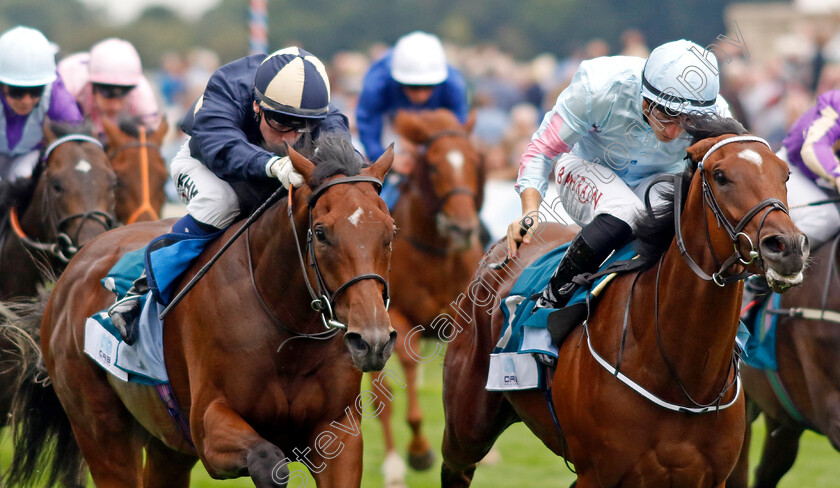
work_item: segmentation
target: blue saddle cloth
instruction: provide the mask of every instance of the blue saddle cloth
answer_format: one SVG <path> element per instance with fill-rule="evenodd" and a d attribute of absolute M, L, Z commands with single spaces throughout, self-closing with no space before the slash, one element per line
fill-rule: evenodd
<path fill-rule="evenodd" d="M 747 364 L 754 368 L 763 370 L 778 371 L 778 366 L 776 352 L 776 332 L 779 315 L 767 313 L 767 309 L 780 309 L 781 295 L 774 292 L 769 298 L 765 300 L 756 316 L 751 328 L 753 332 L 746 341 L 745 349 L 746 355 L 745 360 Z"/>

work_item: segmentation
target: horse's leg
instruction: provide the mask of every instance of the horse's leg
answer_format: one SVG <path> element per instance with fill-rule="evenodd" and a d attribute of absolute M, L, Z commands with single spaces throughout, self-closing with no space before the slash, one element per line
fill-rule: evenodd
<path fill-rule="evenodd" d="M 400 488 L 405 487 L 405 480 L 406 466 L 400 455 L 396 450 L 391 423 L 392 415 L 392 399 L 394 398 L 392 390 L 387 381 L 387 375 L 380 372 L 376 372 L 371 375 L 373 386 L 374 384 L 377 397 L 383 407 L 380 413 L 377 417 L 382 427 L 385 446 L 385 458 L 383 464 L 383 470 L 385 485 L 386 488 Z"/>
<path fill-rule="evenodd" d="M 738 461 L 726 483 L 726 488 L 748 488 L 749 468 L 749 454 L 751 439 L 751 426 L 760 413 L 758 406 L 747 397 L 745 402 L 746 410 L 745 435 Z"/>
<path fill-rule="evenodd" d="M 144 488 L 188 488 L 190 483 L 190 473 L 197 460 L 195 456 L 186 455 L 171 449 L 165 445 L 156 438 L 152 437 L 146 444 L 146 461 L 144 469 Z"/>
<path fill-rule="evenodd" d="M 201 413 L 198 405 L 194 404 L 191 415 L 193 419 L 191 429 L 196 435 L 195 441 L 208 472 L 215 478 L 233 477 L 248 473 L 257 488 L 266 488 L 285 487 L 291 476 L 287 463 L 291 461 L 279 448 L 260 436 L 250 425 L 228 406 L 226 401 L 220 398 L 210 402 L 203 413 L 203 418 L 199 418 Z"/>
<path fill-rule="evenodd" d="M 337 429 L 330 424 L 324 424 L 321 428 L 314 431 L 318 434 L 310 440 L 307 445 L 314 446 L 314 450 L 306 450 L 305 460 L 301 460 L 309 468 L 318 488 L 360 488 L 363 466 L 363 438 L 358 432 L 354 435 Z M 360 419 L 350 420 L 345 417 L 339 422 L 343 425 L 359 425 Z"/>
<path fill-rule="evenodd" d="M 756 470 L 754 488 L 775 488 L 782 477 L 792 466 L 797 456 L 800 438 L 803 432 L 802 428 L 783 425 L 779 422 L 765 415 L 767 433 L 759 465 Z"/>
<path fill-rule="evenodd" d="M 404 370 L 408 404 L 406 420 L 412 432 L 412 437 L 408 447 L 408 460 L 411 467 L 416 470 L 427 470 L 434 464 L 434 453 L 429 442 L 422 433 L 421 428 L 423 417 L 417 390 L 417 379 L 418 365 L 415 359 L 409 354 L 408 348 L 418 348 L 422 346 L 419 337 L 415 337 L 412 344 L 407 344 L 406 340 L 412 328 L 407 318 L 397 310 L 392 310 L 390 314 L 392 326 L 403 340 L 398 340 L 395 349 L 400 362 Z"/>

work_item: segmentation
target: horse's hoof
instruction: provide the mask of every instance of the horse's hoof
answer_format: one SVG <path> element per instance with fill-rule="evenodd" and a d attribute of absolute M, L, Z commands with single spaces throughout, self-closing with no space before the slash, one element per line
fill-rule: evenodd
<path fill-rule="evenodd" d="M 394 451 L 390 451 L 386 456 L 383 466 L 383 471 L 385 484 L 385 488 L 407 488 L 405 482 L 406 466 L 399 454 Z"/>
<path fill-rule="evenodd" d="M 417 454 L 409 453 L 408 459 L 408 463 L 411 468 L 417 471 L 429 470 L 435 464 L 435 455 L 433 450 L 429 448 L 425 453 Z"/>

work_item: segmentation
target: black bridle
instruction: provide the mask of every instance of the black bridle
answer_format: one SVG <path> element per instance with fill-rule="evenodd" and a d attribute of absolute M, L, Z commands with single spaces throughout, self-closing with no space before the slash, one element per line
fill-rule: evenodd
<path fill-rule="evenodd" d="M 734 253 L 721 264 L 718 270 L 710 275 L 703 271 L 688 253 L 682 234 L 681 223 L 681 212 L 683 197 L 683 190 L 681 182 L 681 175 L 670 175 L 666 177 L 674 180 L 674 213 L 676 242 L 682 256 L 694 273 L 703 280 L 710 281 L 721 287 L 743 279 L 752 274 L 746 271 L 732 275 L 724 276 L 724 271 L 737 262 L 746 266 L 757 260 L 761 261 L 760 247 L 755 246 L 760 240 L 761 230 L 770 212 L 778 210 L 789 213 L 784 204 L 778 198 L 767 198 L 754 206 L 733 226 L 721 209 L 703 170 L 703 165 L 710 155 L 725 145 L 736 142 L 759 142 L 770 147 L 764 139 L 753 136 L 736 136 L 719 141 L 707 151 L 697 168 L 700 173 L 705 209 L 711 210 L 717 221 L 719 226 L 724 228 L 734 246 Z M 763 211 L 757 233 L 756 244 L 743 230 L 754 217 Z M 743 236 L 748 242 L 750 249 L 745 258 L 740 248 L 740 240 Z M 650 211 L 649 191 L 654 186 L 655 182 L 649 186 L 645 196 L 647 206 Z M 718 263 L 718 259 L 712 250 L 713 259 Z M 707 222 L 707 241 L 710 241 Z"/>
<path fill-rule="evenodd" d="M 309 221 L 306 239 L 308 262 L 313 271 L 317 288 L 317 294 L 310 280 L 306 267 L 294 220 L 292 189 L 289 190 L 288 204 L 287 211 L 292 229 L 305 282 L 312 300 L 311 305 L 314 310 L 321 314 L 322 323 L 326 329 L 346 329 L 347 325 L 337 320 L 334 304 L 338 297 L 352 285 L 364 280 L 372 279 L 381 282 L 384 286 L 383 295 L 386 311 L 390 304 L 389 285 L 387 280 L 377 273 L 367 273 L 356 276 L 346 281 L 331 292 L 324 279 L 319 266 L 313 243 L 313 210 L 318 200 L 328 188 L 341 184 L 357 183 L 364 182 L 373 184 L 378 192 L 381 188 L 381 181 L 373 177 L 361 176 L 349 176 L 331 180 L 324 183 L 312 191 L 308 201 L 309 211 Z"/>

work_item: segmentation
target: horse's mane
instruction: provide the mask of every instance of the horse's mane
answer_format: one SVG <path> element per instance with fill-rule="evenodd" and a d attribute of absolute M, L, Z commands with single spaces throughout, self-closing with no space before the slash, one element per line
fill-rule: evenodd
<path fill-rule="evenodd" d="M 674 194 L 673 190 L 662 191 L 662 198 L 667 202 L 636 218 L 636 226 L 637 249 L 646 267 L 652 266 L 668 248 L 675 235 L 674 220 Z M 744 135 L 747 131 L 739 122 L 732 118 L 726 118 L 715 115 L 711 116 L 689 115 L 683 126 L 687 134 L 692 137 L 691 146 L 704 139 L 717 137 L 726 134 Z M 682 175 L 680 180 L 684 196 L 687 191 L 697 167 L 698 161 L 693 160 L 687 155 L 688 166 Z M 679 210 L 681 212 L 685 204 L 684 199 Z"/>
<path fill-rule="evenodd" d="M 141 117 L 137 116 L 130 116 L 124 115 L 119 118 L 118 123 L 118 127 L 120 131 L 133 138 L 139 138 L 139 127 L 144 126 L 143 122 Z"/>
<path fill-rule="evenodd" d="M 316 142 L 316 146 L 311 160 L 316 166 L 310 182 L 310 187 L 316 187 L 323 183 L 327 178 L 338 175 L 352 176 L 360 174 L 364 161 L 362 157 L 354 148 L 349 138 L 338 135 L 327 134 L 320 137 Z"/>

